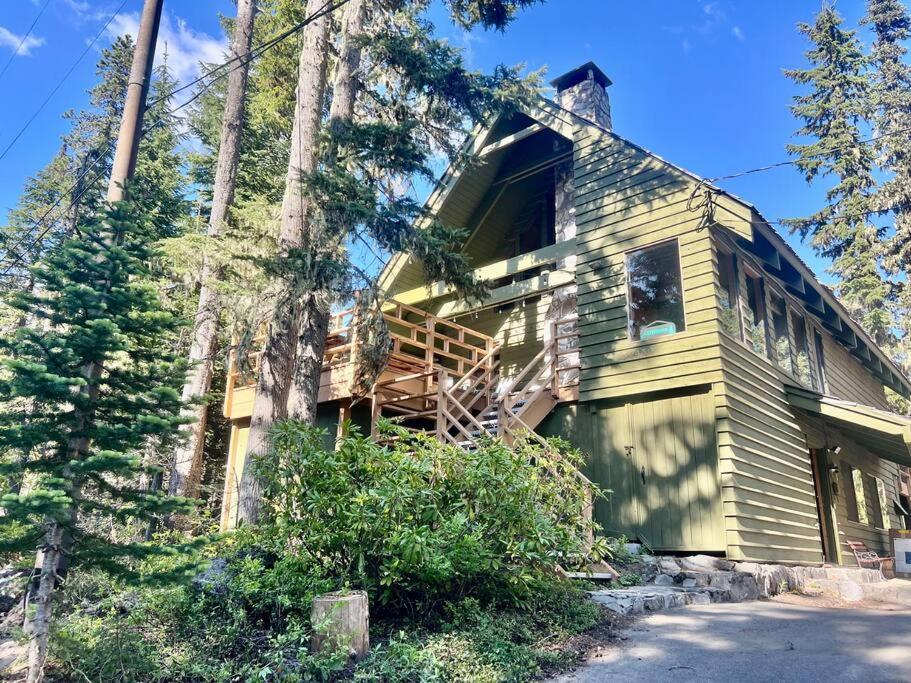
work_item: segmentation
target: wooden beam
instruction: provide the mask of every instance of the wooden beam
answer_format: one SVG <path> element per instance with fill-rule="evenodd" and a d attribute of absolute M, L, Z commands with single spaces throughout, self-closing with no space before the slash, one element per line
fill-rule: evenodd
<path fill-rule="evenodd" d="M 437 315 L 446 318 L 478 309 L 487 308 L 494 305 L 528 297 L 540 292 L 550 290 L 562 285 L 572 283 L 575 279 L 575 274 L 565 270 L 555 270 L 524 281 L 492 290 L 489 295 L 480 305 L 470 304 L 464 301 L 455 301 L 444 304 Z"/>
<path fill-rule="evenodd" d="M 479 156 L 484 157 L 496 152 L 542 131 L 547 128 L 541 123 L 533 123 L 533 124 L 515 133 L 506 136 L 488 144 L 480 151 Z"/>
<path fill-rule="evenodd" d="M 494 280 L 523 272 L 530 269 L 558 261 L 575 253 L 577 241 L 573 238 L 538 250 L 493 263 L 474 270 L 474 276 L 481 280 Z M 395 300 L 404 304 L 413 305 L 428 300 L 451 294 L 455 291 L 453 287 L 441 281 L 437 281 L 424 287 L 415 288 L 395 295 Z"/>

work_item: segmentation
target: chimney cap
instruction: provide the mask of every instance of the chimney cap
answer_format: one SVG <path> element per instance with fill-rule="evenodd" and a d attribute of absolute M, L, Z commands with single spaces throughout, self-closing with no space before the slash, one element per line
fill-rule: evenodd
<path fill-rule="evenodd" d="M 589 74 L 601 87 L 606 88 L 611 85 L 611 81 L 597 65 L 592 60 L 552 80 L 551 84 L 559 93 L 576 85 L 589 78 Z"/>

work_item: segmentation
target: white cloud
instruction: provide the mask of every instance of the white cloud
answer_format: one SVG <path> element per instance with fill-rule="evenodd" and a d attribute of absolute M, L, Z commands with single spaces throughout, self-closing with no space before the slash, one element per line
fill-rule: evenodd
<path fill-rule="evenodd" d="M 17 35 L 0 25 L 0 46 L 6 47 L 15 52 L 20 56 L 30 56 L 33 49 L 42 46 L 45 42 L 44 38 L 33 36 L 27 36 L 23 41 L 23 36 Z"/>
<path fill-rule="evenodd" d="M 731 28 L 731 32 L 734 37 L 741 41 L 745 40 L 745 35 L 743 31 L 739 26 L 736 25 Z"/>
<path fill-rule="evenodd" d="M 222 38 L 216 39 L 203 32 L 197 32 L 182 19 L 165 14 L 162 18 L 156 50 L 156 64 L 160 64 L 166 57 L 167 63 L 175 77 L 181 82 L 188 82 L 198 75 L 200 68 L 200 62 L 209 63 L 221 63 L 226 60 L 227 42 Z M 137 13 L 117 15 L 106 31 L 112 37 L 128 34 L 135 38 L 138 31 L 139 17 Z"/>

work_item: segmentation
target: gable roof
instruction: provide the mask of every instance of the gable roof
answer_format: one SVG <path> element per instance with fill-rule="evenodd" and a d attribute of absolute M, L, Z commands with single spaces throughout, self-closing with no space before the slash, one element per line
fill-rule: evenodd
<path fill-rule="evenodd" d="M 786 273 L 795 279 L 788 289 L 802 299 L 834 337 L 888 386 L 903 396 L 911 396 L 911 382 L 894 362 L 856 322 L 830 289 L 818 281 L 812 270 L 753 204 L 715 185 L 710 181 L 670 162 L 651 151 L 550 100 L 542 97 L 535 105 L 522 108 L 522 112 L 532 119 L 569 140 L 573 140 L 573 132 L 579 125 L 591 128 L 637 150 L 663 166 L 674 174 L 694 182 L 706 192 L 711 194 L 715 220 L 735 233 L 743 246 L 760 256 L 772 258 L 772 263 L 763 264 L 775 275 Z M 466 167 L 449 166 L 424 206 L 430 216 L 436 214 L 462 179 Z M 461 154 L 476 156 L 483 150 L 500 116 L 488 124 L 477 126 L 462 146 Z M 379 278 L 381 288 L 388 288 L 408 259 L 404 254 L 396 254 L 388 261 Z M 774 251 L 762 254 L 770 246 Z"/>

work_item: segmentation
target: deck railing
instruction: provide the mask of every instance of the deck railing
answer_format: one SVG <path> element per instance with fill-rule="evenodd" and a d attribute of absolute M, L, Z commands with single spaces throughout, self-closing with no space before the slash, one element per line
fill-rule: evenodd
<path fill-rule="evenodd" d="M 445 370 L 461 377 L 494 349 L 495 342 L 492 337 L 411 306 L 392 300 L 383 307 L 383 315 L 390 332 L 391 343 L 388 368 L 399 373 Z M 324 370 L 355 362 L 358 349 L 356 307 L 332 313 L 324 358 Z M 246 363 L 240 368 L 235 352 L 231 353 L 227 392 L 255 385 L 262 350 L 247 353 Z M 266 340 L 263 333 L 253 340 L 252 346 L 260 350 Z"/>

